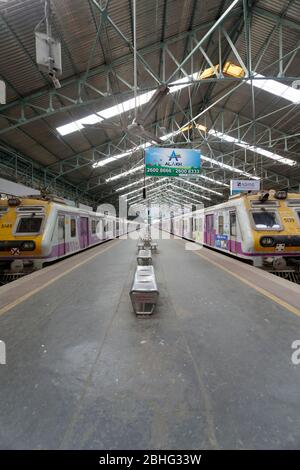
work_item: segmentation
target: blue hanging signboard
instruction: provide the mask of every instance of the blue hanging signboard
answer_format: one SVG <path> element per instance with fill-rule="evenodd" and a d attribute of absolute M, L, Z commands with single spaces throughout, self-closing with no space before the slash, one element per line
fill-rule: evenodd
<path fill-rule="evenodd" d="M 171 177 L 196 176 L 200 174 L 201 162 L 201 155 L 200 150 L 190 149 L 162 148 L 160 147 L 148 147 L 145 151 L 145 161 L 146 175 L 156 177 L 154 176 Z"/>

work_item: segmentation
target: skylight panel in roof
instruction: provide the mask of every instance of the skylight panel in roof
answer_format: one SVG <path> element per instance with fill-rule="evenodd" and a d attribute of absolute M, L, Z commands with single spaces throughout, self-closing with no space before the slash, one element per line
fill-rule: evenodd
<path fill-rule="evenodd" d="M 252 81 L 254 86 L 268 92 L 294 103 L 300 103 L 300 91 L 292 87 L 278 81 L 271 79 L 264 79 L 263 75 L 256 73 L 253 76 L 259 79 Z M 246 83 L 251 85 L 251 80 L 247 80 Z"/>
<path fill-rule="evenodd" d="M 82 124 L 95 124 L 96 122 L 100 122 L 105 119 L 109 119 L 116 116 L 129 111 L 135 108 L 135 98 L 131 98 L 123 102 L 100 111 L 95 114 L 89 115 L 81 119 L 59 127 L 57 127 L 57 131 L 62 135 L 66 135 L 83 129 Z M 171 83 L 170 93 L 174 93 L 186 87 L 191 85 L 190 81 L 197 78 L 197 73 L 190 76 L 182 78 Z M 137 96 L 137 106 L 139 107 L 149 102 L 156 90 L 152 90 L 145 93 L 141 94 Z"/>
<path fill-rule="evenodd" d="M 197 175 L 197 176 L 207 181 L 209 181 L 218 185 L 223 186 L 229 187 L 230 186 L 226 183 L 209 177 L 205 176 L 207 175 L 202 175 L 201 174 Z"/>
<path fill-rule="evenodd" d="M 195 183 L 185 179 L 179 177 L 178 179 L 190 185 L 198 188 L 202 190 L 207 191 L 214 194 L 221 196 L 223 196 L 223 194 L 214 190 L 211 189 Z"/>
<path fill-rule="evenodd" d="M 151 142 L 146 142 L 146 143 L 138 145 L 137 147 L 134 147 L 125 152 L 106 158 L 94 163 L 92 166 L 94 167 L 92 168 L 96 168 L 100 166 L 104 166 L 114 161 L 125 157 L 130 155 L 136 151 L 139 150 L 144 149 L 152 145 Z"/>
<path fill-rule="evenodd" d="M 171 182 L 170 186 L 176 188 L 174 189 L 179 189 L 183 191 L 196 196 L 200 198 L 206 199 L 207 200 L 211 200 L 211 198 L 195 192 L 190 190 L 185 189 L 187 188 L 180 187 L 172 183 Z"/>
<path fill-rule="evenodd" d="M 296 165 L 297 162 L 291 159 L 287 158 L 265 149 L 250 144 L 244 141 L 242 141 L 227 134 L 211 129 L 209 132 L 210 135 L 213 135 L 222 140 L 227 142 L 236 144 L 238 146 L 257 153 L 286 165 L 292 166 Z"/>
<path fill-rule="evenodd" d="M 234 167 L 231 167 L 233 166 L 221 162 L 210 157 L 204 156 L 202 153 L 201 158 L 203 160 L 209 162 L 216 165 L 220 167 L 228 170 L 245 176 L 249 178 L 256 179 L 260 179 L 259 177 L 252 175 L 249 173 Z"/>
<path fill-rule="evenodd" d="M 106 179 L 106 181 L 107 183 L 124 177 L 131 174 L 141 170 L 145 167 L 144 166 L 143 164 L 136 167 L 121 173 L 112 177 Z"/>
<path fill-rule="evenodd" d="M 117 192 L 119 192 L 123 190 L 133 186 L 139 184 L 145 180 L 147 180 L 151 177 L 145 177 L 147 178 L 142 178 L 138 180 L 121 187 L 116 189 Z"/>
<path fill-rule="evenodd" d="M 67 135 L 71 133 L 76 132 L 83 129 L 83 124 L 95 124 L 104 120 L 95 114 L 91 114 L 83 118 L 65 125 L 58 127 L 57 130 L 62 136 Z"/>
<path fill-rule="evenodd" d="M 150 187 L 156 184 L 156 185 L 161 183 L 161 182 L 166 180 L 169 178 L 165 177 L 164 178 L 160 178 L 160 179 L 159 183 L 156 182 L 150 183 L 146 185 L 146 188 Z M 141 190 L 141 188 L 137 188 L 139 189 L 136 189 L 122 195 L 122 197 L 125 197 L 131 194 L 133 194 Z"/>

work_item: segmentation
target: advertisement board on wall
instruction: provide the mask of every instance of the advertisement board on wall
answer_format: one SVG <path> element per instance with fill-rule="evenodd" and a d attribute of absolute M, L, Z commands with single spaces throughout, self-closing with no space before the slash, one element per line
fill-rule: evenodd
<path fill-rule="evenodd" d="M 215 240 L 215 246 L 219 248 L 226 249 L 227 249 L 228 236 L 226 235 L 216 235 Z"/>
<path fill-rule="evenodd" d="M 260 180 L 235 180 L 235 179 L 230 181 L 230 194 L 232 195 L 237 194 L 242 192 L 255 191 L 259 191 L 260 189 Z"/>
<path fill-rule="evenodd" d="M 190 149 L 164 148 L 158 147 L 150 147 L 145 150 L 145 161 L 146 175 L 155 177 L 156 176 L 171 177 L 178 176 L 182 177 L 187 176 L 196 176 L 200 174 L 201 158 L 200 150 Z"/>

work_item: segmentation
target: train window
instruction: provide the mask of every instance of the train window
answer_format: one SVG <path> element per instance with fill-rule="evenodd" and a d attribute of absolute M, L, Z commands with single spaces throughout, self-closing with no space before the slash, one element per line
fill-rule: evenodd
<path fill-rule="evenodd" d="M 224 232 L 224 219 L 223 215 L 219 215 L 218 220 L 218 232 L 219 234 L 223 234 Z"/>
<path fill-rule="evenodd" d="M 252 214 L 256 229 L 263 229 L 267 230 L 274 229 L 272 230 L 280 229 L 280 225 L 276 212 L 266 211 L 262 211 L 258 212 L 253 212 Z"/>
<path fill-rule="evenodd" d="M 39 233 L 41 226 L 43 218 L 41 217 L 21 217 L 18 222 L 16 233 Z"/>
<path fill-rule="evenodd" d="M 24 207 L 20 207 L 16 210 L 19 212 L 40 212 L 44 211 L 43 207 L 27 206 L 22 206 Z"/>
<path fill-rule="evenodd" d="M 91 230 L 92 234 L 96 234 L 98 221 L 96 220 L 92 220 L 91 226 Z"/>
<path fill-rule="evenodd" d="M 278 201 L 274 201 L 266 200 L 267 201 L 253 200 L 255 201 L 251 201 L 251 206 L 272 206 L 277 207 L 279 206 L 279 202 Z"/>
<path fill-rule="evenodd" d="M 236 218 L 236 214 L 235 212 L 231 212 L 230 215 L 230 234 L 231 236 L 235 236 L 237 235 Z"/>
<path fill-rule="evenodd" d="M 300 199 L 289 199 L 291 200 L 287 200 L 287 204 L 289 207 L 296 206 L 300 206 Z"/>
<path fill-rule="evenodd" d="M 72 237 L 76 237 L 76 220 L 73 216 L 70 221 L 70 236 Z"/>
<path fill-rule="evenodd" d="M 1 215 L 7 212 L 8 212 L 8 208 L 4 207 L 0 207 L 0 218 L 1 216 Z"/>

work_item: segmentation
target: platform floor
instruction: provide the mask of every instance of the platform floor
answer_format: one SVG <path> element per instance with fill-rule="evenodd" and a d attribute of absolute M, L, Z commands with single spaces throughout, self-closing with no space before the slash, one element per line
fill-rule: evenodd
<path fill-rule="evenodd" d="M 300 449 L 300 367 L 292 364 L 292 342 L 300 338 L 300 317 L 202 256 L 186 250 L 184 242 L 179 240 L 163 240 L 159 241 L 160 253 L 153 256 L 160 292 L 158 309 L 150 319 L 137 319 L 133 313 L 128 293 L 135 268 L 136 241 L 111 241 L 33 275 L 34 294 L 30 295 L 30 286 L 25 279 L 0 289 L 0 339 L 7 343 L 7 365 L 0 367 L 0 449 L 280 449 Z M 45 287 L 38 284 L 42 279 Z"/>

